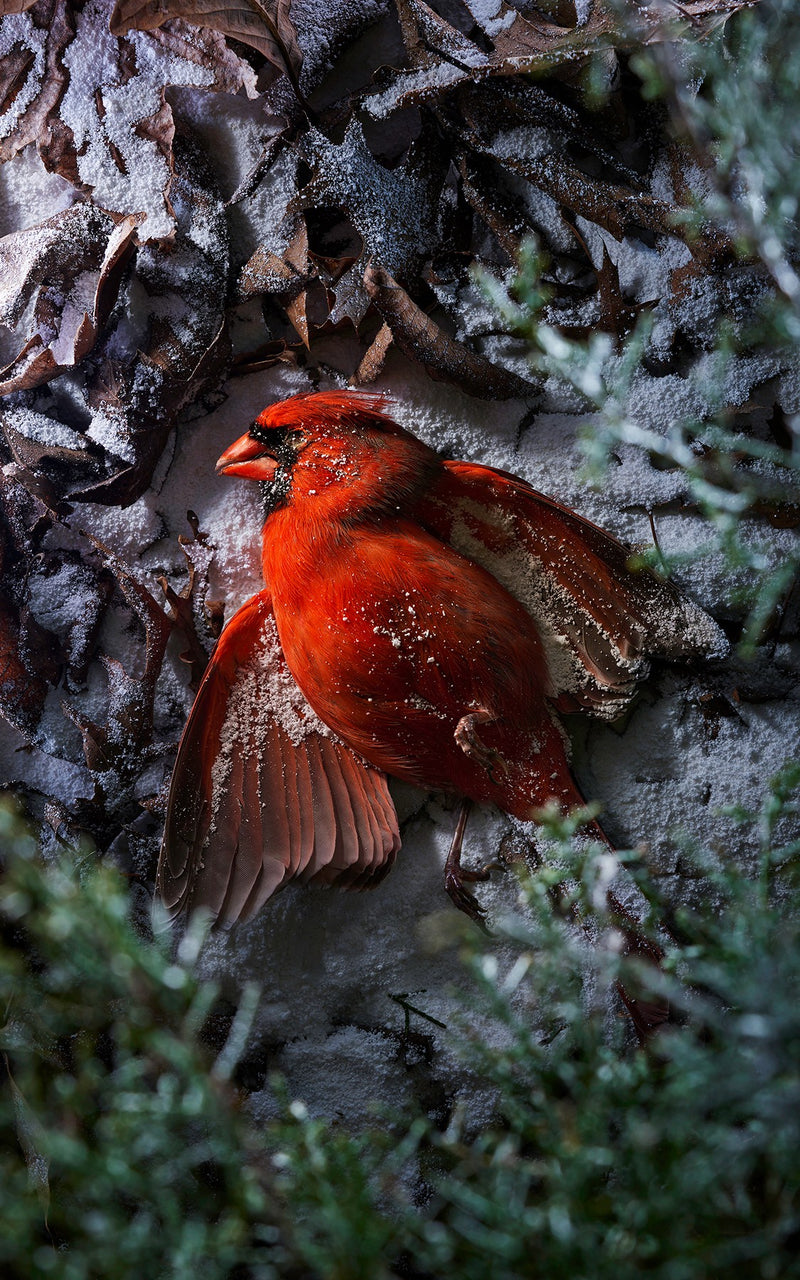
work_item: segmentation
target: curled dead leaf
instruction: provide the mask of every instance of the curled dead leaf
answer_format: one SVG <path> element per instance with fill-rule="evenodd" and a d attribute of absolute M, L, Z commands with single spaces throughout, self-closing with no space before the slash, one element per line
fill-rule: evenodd
<path fill-rule="evenodd" d="M 232 376 L 242 376 L 269 368 L 281 363 L 293 364 L 297 362 L 297 354 L 302 345 L 299 341 L 295 346 L 290 346 L 282 339 L 277 339 L 259 345 L 256 349 L 237 354 L 234 358 L 231 372 Z"/>
<path fill-rule="evenodd" d="M 380 373 L 393 340 L 392 328 L 385 320 L 360 362 L 357 369 L 350 380 L 350 385 L 356 387 L 368 384 L 374 381 Z"/>
<path fill-rule="evenodd" d="M 206 598 L 208 590 L 208 572 L 213 554 L 213 546 L 200 528 L 198 517 L 190 510 L 186 515 L 193 534 L 192 538 L 180 536 L 178 540 L 189 568 L 187 582 L 178 594 L 163 576 L 159 580 L 174 625 L 181 634 L 188 648 L 180 656 L 190 667 L 190 688 L 197 691 L 208 663 L 213 645 L 204 644 L 200 632 L 215 640 L 220 631 L 213 630 L 220 615 L 217 607 L 209 614 L 206 608 Z"/>
<path fill-rule="evenodd" d="M 145 31 L 160 27 L 170 19 L 180 18 L 197 27 L 212 29 L 224 36 L 234 38 L 255 49 L 296 84 L 304 57 L 297 40 L 297 33 L 290 14 L 291 0 L 228 0 L 222 5 L 212 0 L 118 0 L 111 15 L 111 31 L 118 36 L 133 28 Z"/>
<path fill-rule="evenodd" d="M 397 345 L 407 357 L 421 364 L 432 378 L 451 381 L 469 394 L 484 399 L 531 398 L 539 389 L 512 372 L 490 362 L 447 334 L 425 314 L 385 269 L 375 264 L 370 264 L 364 274 L 364 286 L 388 326 Z"/>
<path fill-rule="evenodd" d="M 0 239 L 0 320 L 11 330 L 23 329 L 15 355 L 0 373 L 0 396 L 37 386 L 79 363 L 93 347 L 114 306 L 125 268 L 133 251 L 135 234 L 143 215 L 131 215 L 116 223 L 106 214 L 92 206 L 81 202 L 35 226 Z"/>

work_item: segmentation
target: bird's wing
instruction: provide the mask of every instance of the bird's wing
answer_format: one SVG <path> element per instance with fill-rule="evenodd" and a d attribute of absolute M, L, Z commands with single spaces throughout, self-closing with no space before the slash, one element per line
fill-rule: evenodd
<path fill-rule="evenodd" d="M 397 818 L 384 775 L 330 734 L 308 706 L 286 665 L 278 639 L 269 592 L 265 589 L 240 608 L 223 632 L 199 690 L 181 740 L 172 779 L 158 873 L 159 890 L 170 915 L 202 907 L 226 924 L 251 918 L 276 889 L 292 878 L 363 888 L 378 881 L 388 871 L 400 846 Z"/>
<path fill-rule="evenodd" d="M 447 461 L 421 516 L 439 536 L 491 572 L 527 608 L 537 623 L 548 652 L 552 701 L 561 712 L 582 709 L 611 720 L 621 713 L 647 671 L 648 657 L 684 658 L 723 655 L 728 643 L 716 623 L 669 582 L 649 571 L 629 569 L 630 549 L 607 532 L 508 473 L 474 464 Z"/>

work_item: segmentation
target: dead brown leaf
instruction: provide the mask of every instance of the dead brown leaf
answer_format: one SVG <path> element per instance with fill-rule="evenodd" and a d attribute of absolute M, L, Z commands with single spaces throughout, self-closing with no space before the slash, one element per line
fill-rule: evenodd
<path fill-rule="evenodd" d="M 188 566 L 188 580 L 179 593 L 172 588 L 165 577 L 160 577 L 159 582 L 169 607 L 171 619 L 187 644 L 187 648 L 179 657 L 190 666 L 190 689 L 198 689 L 209 660 L 212 645 L 204 644 L 197 628 L 215 641 L 221 630 L 222 616 L 219 601 L 207 607 L 208 573 L 214 549 L 207 536 L 200 530 L 198 516 L 192 511 L 187 511 L 187 519 L 192 531 L 192 537 L 179 536 L 179 542 Z"/>
<path fill-rule="evenodd" d="M 135 232 L 143 216 L 128 216 L 116 224 L 108 215 L 90 205 L 81 202 L 35 226 L 0 239 L 0 319 L 12 331 L 24 324 L 16 354 L 0 373 L 0 395 L 34 387 L 77 365 L 92 349 L 114 305 L 127 262 L 133 252 Z M 29 319 L 26 313 L 33 302 Z"/>
<path fill-rule="evenodd" d="M 3 6 L 2 13 L 28 12 L 32 33 L 28 40 L 20 39 L 0 61 L 0 114 L 4 119 L 3 137 L 0 141 L 0 162 L 7 161 L 31 143 L 47 140 L 68 80 L 67 72 L 63 64 L 63 54 L 75 35 L 74 18 L 70 7 L 59 0 L 35 0 L 34 4 L 21 3 L 15 7 Z"/>
<path fill-rule="evenodd" d="M 276 339 L 259 345 L 256 349 L 237 354 L 234 358 L 231 372 L 233 376 L 242 376 L 269 368 L 281 363 L 296 364 L 298 351 L 303 346 L 299 342 L 294 346 L 290 346 L 282 339 Z"/>
<path fill-rule="evenodd" d="M 222 6 L 215 0 L 118 0 L 111 16 L 110 26 L 113 33 L 119 36 L 131 29 L 150 30 L 161 27 L 168 20 L 178 18 L 199 27 L 212 29 L 224 36 L 234 38 L 255 49 L 271 63 L 296 83 L 302 64 L 303 58 L 290 12 L 291 0 L 227 0 Z"/>
<path fill-rule="evenodd" d="M 316 272 L 309 269 L 307 227 L 304 219 L 300 219 L 298 226 L 284 254 L 284 261 L 289 271 L 293 271 L 296 277 L 301 283 L 299 288 L 290 291 L 285 302 L 281 301 L 293 326 L 306 347 L 310 346 L 308 307 L 309 293 L 315 281 Z"/>
<path fill-rule="evenodd" d="M 393 334 L 390 326 L 385 320 L 360 362 L 358 367 L 350 380 L 350 385 L 356 387 L 369 384 L 377 378 L 383 367 L 387 355 L 393 341 Z"/>
<path fill-rule="evenodd" d="M 371 263 L 365 272 L 364 282 L 367 292 L 390 329 L 397 346 L 410 359 L 422 365 L 431 378 L 452 382 L 471 395 L 484 399 L 530 398 L 537 394 L 538 388 L 515 374 L 490 362 L 447 334 L 417 306 L 402 287 L 380 266 Z"/>
<path fill-rule="evenodd" d="M 486 58 L 476 45 L 422 0 L 394 0 L 410 65 L 414 68 L 429 68 L 441 58 L 463 67 L 476 66 Z"/>
<path fill-rule="evenodd" d="M 504 190 L 498 181 L 497 166 L 485 157 L 473 154 L 459 154 L 458 163 L 463 193 L 471 206 L 491 230 L 500 246 L 512 263 L 516 263 L 524 239 L 531 234 L 530 220 L 520 201 Z"/>

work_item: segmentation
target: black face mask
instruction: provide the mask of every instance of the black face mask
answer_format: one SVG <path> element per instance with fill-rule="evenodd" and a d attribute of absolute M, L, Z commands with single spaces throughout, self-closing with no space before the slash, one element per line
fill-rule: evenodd
<path fill-rule="evenodd" d="M 260 488 L 265 518 L 286 502 L 291 486 L 291 475 L 293 466 L 297 456 L 297 445 L 302 433 L 286 427 L 264 429 L 254 422 L 248 433 L 251 438 L 268 449 L 271 455 L 275 457 L 279 465 L 272 479 L 261 483 Z"/>

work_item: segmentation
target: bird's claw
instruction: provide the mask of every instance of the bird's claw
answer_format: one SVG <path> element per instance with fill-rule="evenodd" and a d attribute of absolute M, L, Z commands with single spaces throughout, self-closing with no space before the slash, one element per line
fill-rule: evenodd
<path fill-rule="evenodd" d="M 477 724 L 490 723 L 496 719 L 494 714 L 483 708 L 461 717 L 454 732 L 456 743 L 468 757 L 473 759 L 485 769 L 493 783 L 498 783 L 494 771 L 499 768 L 504 774 L 508 774 L 509 770 L 506 760 L 497 749 L 486 746 L 477 735 Z"/>
<path fill-rule="evenodd" d="M 473 920 L 488 934 L 489 930 L 485 924 L 486 910 L 474 895 L 466 887 L 466 883 L 487 881 L 490 876 L 490 866 L 477 869 L 446 869 L 445 874 L 445 889 L 453 904 Z"/>

